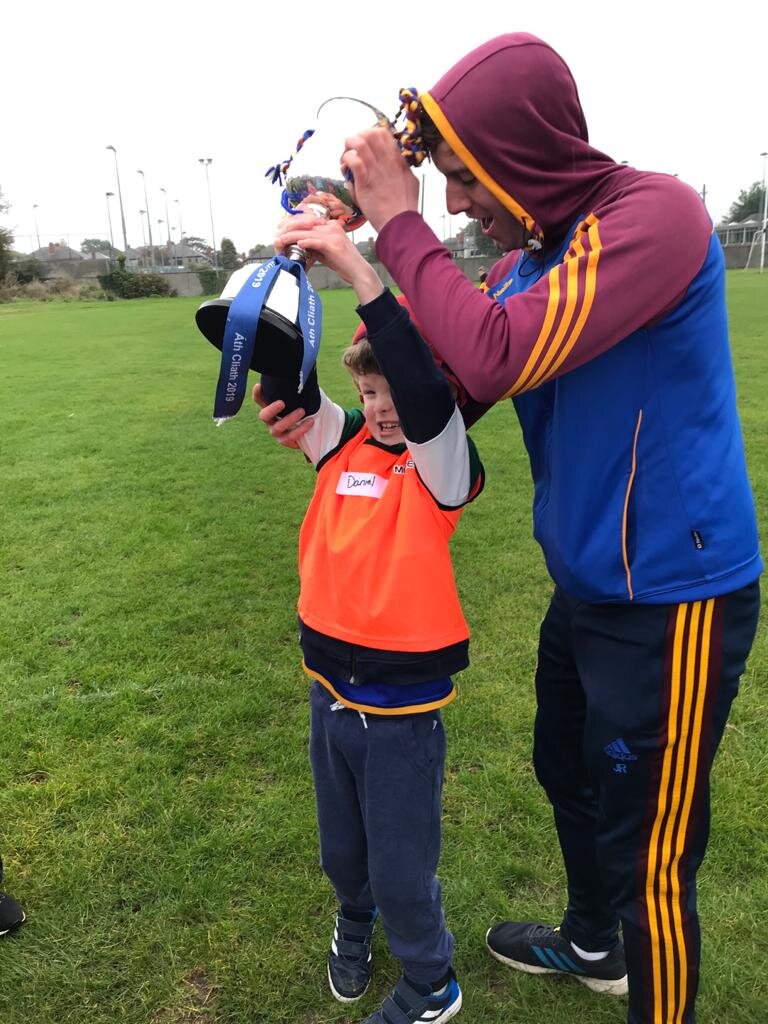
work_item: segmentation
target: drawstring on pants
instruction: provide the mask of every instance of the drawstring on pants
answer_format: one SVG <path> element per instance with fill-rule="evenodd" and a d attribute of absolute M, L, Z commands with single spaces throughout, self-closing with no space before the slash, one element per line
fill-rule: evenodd
<path fill-rule="evenodd" d="M 339 711 L 347 709 L 347 706 L 340 701 L 335 701 L 330 707 L 330 711 Z M 366 717 L 365 713 L 359 711 L 358 713 L 363 723 L 363 725 L 366 730 L 368 729 Z"/>

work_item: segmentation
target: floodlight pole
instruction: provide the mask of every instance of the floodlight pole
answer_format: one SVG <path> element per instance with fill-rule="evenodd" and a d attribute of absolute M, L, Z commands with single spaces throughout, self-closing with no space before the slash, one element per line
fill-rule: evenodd
<path fill-rule="evenodd" d="M 110 247 L 110 259 L 112 259 L 114 255 L 114 247 L 112 225 L 111 216 L 110 201 L 109 203 L 110 198 L 114 196 L 113 192 L 108 191 L 105 193 L 108 216 Z"/>
<path fill-rule="evenodd" d="M 760 153 L 763 159 L 763 175 L 762 179 L 763 199 L 762 231 L 761 248 L 760 272 L 763 273 L 765 262 L 766 238 L 766 226 L 768 219 L 768 192 L 766 192 L 766 159 L 768 156 L 768 151 Z"/>
<path fill-rule="evenodd" d="M 155 265 L 155 260 L 152 237 L 151 226 L 151 222 L 149 209 L 145 176 L 143 170 L 138 169 L 136 172 L 142 176 L 145 196 L 145 202 L 147 221 L 148 235 L 150 255 L 150 265 L 151 267 Z"/>
<path fill-rule="evenodd" d="M 179 235 L 179 239 L 180 245 L 183 241 L 183 235 L 182 222 L 181 207 L 179 199 L 175 199 L 174 202 L 177 206 L 178 224 Z"/>
<path fill-rule="evenodd" d="M 122 199 L 116 150 L 114 146 L 110 145 L 104 148 L 112 151 L 114 155 L 117 186 L 120 210 L 125 254 L 127 259 L 128 248 L 125 219 Z"/>
<path fill-rule="evenodd" d="M 169 257 L 172 261 L 172 265 L 176 266 L 175 245 L 172 238 L 172 229 L 169 214 L 167 190 L 161 186 L 160 190 L 164 195 L 166 218 L 167 240 L 167 246 L 170 248 Z"/>
<path fill-rule="evenodd" d="M 168 205 L 167 190 L 161 186 L 159 189 L 164 195 L 164 200 L 166 216 L 165 222 L 168 234 L 167 241 L 172 241 L 171 236 L 171 222 L 169 216 Z"/>
<path fill-rule="evenodd" d="M 198 162 L 204 167 L 206 178 L 211 228 L 213 251 L 214 269 L 218 270 L 218 261 L 213 218 L 211 192 L 208 166 L 212 163 L 212 158 L 198 158 Z"/>
<path fill-rule="evenodd" d="M 37 240 L 38 250 L 41 249 L 41 245 L 39 233 L 39 229 L 37 219 L 37 214 L 38 204 L 34 204 L 32 208 L 36 234 Z"/>

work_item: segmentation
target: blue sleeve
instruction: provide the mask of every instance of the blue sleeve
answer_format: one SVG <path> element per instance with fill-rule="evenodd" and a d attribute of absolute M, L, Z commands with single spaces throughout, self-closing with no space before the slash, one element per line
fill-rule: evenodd
<path fill-rule="evenodd" d="M 437 437 L 444 429 L 454 413 L 455 403 L 447 381 L 435 363 L 428 347 L 404 309 L 386 288 L 383 293 L 371 302 L 357 307 L 357 311 L 366 326 L 369 340 L 382 373 L 388 381 L 403 432 L 410 441 L 420 444 Z"/>

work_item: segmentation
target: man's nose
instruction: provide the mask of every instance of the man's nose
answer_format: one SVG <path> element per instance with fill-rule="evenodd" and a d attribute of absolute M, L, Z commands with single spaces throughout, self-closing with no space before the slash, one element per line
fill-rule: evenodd
<path fill-rule="evenodd" d="M 465 213 L 469 208 L 471 204 L 464 188 L 461 183 L 450 180 L 446 182 L 446 207 L 449 214 L 454 215 L 461 213 Z"/>

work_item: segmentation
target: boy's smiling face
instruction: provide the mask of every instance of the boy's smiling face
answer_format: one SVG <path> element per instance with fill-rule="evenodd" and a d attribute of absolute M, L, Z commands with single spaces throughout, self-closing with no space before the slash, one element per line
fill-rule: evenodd
<path fill-rule="evenodd" d="M 382 444 L 389 445 L 404 443 L 405 438 L 400 427 L 400 421 L 392 400 L 389 384 L 383 375 L 372 373 L 360 375 L 355 378 L 363 403 L 363 410 L 366 424 L 373 438 Z"/>

